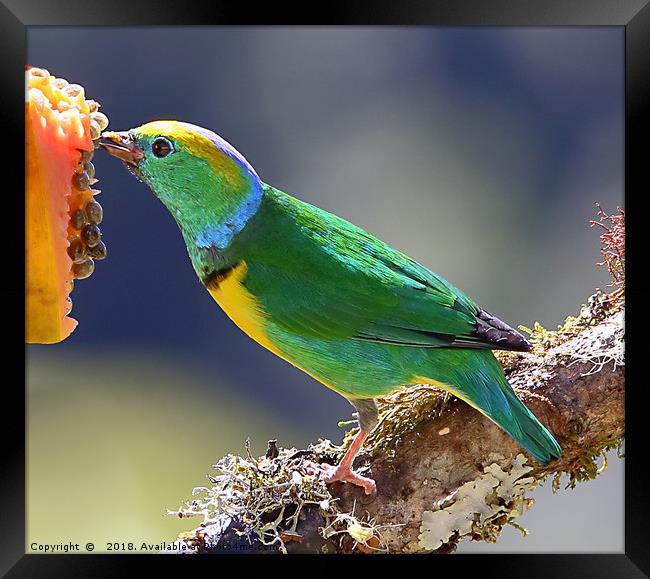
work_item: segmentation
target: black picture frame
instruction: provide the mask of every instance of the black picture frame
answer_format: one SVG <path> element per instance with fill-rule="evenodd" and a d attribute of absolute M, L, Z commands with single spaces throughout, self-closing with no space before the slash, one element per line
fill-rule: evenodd
<path fill-rule="evenodd" d="M 10 337 L 4 346 L 6 377 L 11 364 L 24 367 L 25 354 L 20 337 L 24 330 L 24 283 L 23 255 L 12 247 L 24 234 L 21 218 L 25 210 L 20 192 L 24 165 L 24 113 L 20 106 L 24 93 L 24 66 L 26 62 L 26 28 L 51 25 L 116 26 L 140 25 L 313 24 L 351 25 L 524 26 L 617 26 L 625 28 L 625 195 L 627 226 L 627 308 L 635 313 L 626 320 L 626 331 L 633 336 L 627 340 L 626 375 L 630 387 L 626 389 L 625 554 L 472 555 L 428 559 L 432 573 L 480 571 L 482 576 L 539 577 L 650 577 L 650 536 L 645 518 L 650 514 L 642 413 L 647 411 L 642 399 L 645 384 L 641 379 L 641 349 L 647 350 L 647 341 L 633 339 L 640 332 L 645 315 L 642 303 L 650 293 L 642 272 L 643 254 L 649 243 L 641 237 L 642 210 L 636 207 L 648 192 L 648 149 L 644 142 L 650 132 L 648 105 L 650 98 L 650 0 L 421 0 L 406 2 L 360 2 L 344 5 L 292 5 L 228 3 L 220 1 L 174 3 L 146 0 L 100 2 L 93 0 L 0 0 L 1 107 L 0 125 L 6 146 L 4 176 L 16 176 L 18 182 L 5 189 L 5 203 L 16 204 L 9 207 L 10 224 L 1 229 L 9 250 L 3 253 L 12 262 L 0 290 Z M 214 574 L 221 571 L 210 558 L 143 555 L 25 555 L 25 392 L 19 390 L 20 381 L 5 379 L 3 389 L 3 421 L 0 524 L 0 571 L 11 577 L 124 577 L 135 573 L 135 566 L 144 565 L 149 573 L 162 562 L 167 573 L 181 571 L 188 575 L 199 560 L 210 565 Z M 349 566 L 359 558 L 346 558 L 347 573 L 353 572 Z M 277 564 L 264 557 L 264 567 Z M 295 564 L 293 558 L 272 558 Z M 297 572 L 310 573 L 307 565 Z M 340 574 L 344 572 L 341 561 L 337 563 Z"/>

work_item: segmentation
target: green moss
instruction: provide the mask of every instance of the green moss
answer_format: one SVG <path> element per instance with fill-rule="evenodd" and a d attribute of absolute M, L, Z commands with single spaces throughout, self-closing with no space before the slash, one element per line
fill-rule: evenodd
<path fill-rule="evenodd" d="M 624 438 L 622 438 L 596 446 L 585 448 L 567 467 L 553 474 L 552 485 L 553 492 L 560 491 L 562 476 L 567 474 L 568 480 L 565 489 L 573 489 L 580 482 L 594 479 L 606 469 L 608 464 L 606 453 L 613 449 L 617 449 L 617 457 L 622 458 L 620 451 Z M 597 464 L 602 457 L 602 465 Z"/>
<path fill-rule="evenodd" d="M 416 428 L 421 422 L 438 417 L 443 411 L 450 400 L 455 398 L 445 391 L 432 385 L 420 384 L 403 389 L 387 397 L 378 399 L 379 417 L 379 423 L 370 435 L 364 446 L 373 455 L 390 455 L 402 441 L 403 437 Z M 348 444 L 352 437 L 359 429 L 347 433 L 344 442 L 344 447 Z"/>
<path fill-rule="evenodd" d="M 568 316 L 562 324 L 558 326 L 557 330 L 548 330 L 536 321 L 532 329 L 522 325 L 518 326 L 520 330 L 530 335 L 529 339 L 533 346 L 533 354 L 541 355 L 547 350 L 568 341 L 587 328 L 592 327 L 624 308 L 624 294 L 620 291 L 616 291 L 610 294 L 597 290 L 581 308 L 578 316 Z"/>

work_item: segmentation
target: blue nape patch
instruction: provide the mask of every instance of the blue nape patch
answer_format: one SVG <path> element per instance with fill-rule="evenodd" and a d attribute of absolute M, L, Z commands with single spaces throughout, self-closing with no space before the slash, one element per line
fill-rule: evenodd
<path fill-rule="evenodd" d="M 261 203 L 262 197 L 262 191 L 260 186 L 253 185 L 251 191 L 245 200 L 225 222 L 212 225 L 208 227 L 196 236 L 196 243 L 198 247 L 205 248 L 215 247 L 222 250 L 229 246 L 234 236 L 242 230 L 251 217 L 255 214 Z"/>
<path fill-rule="evenodd" d="M 205 248 L 215 247 L 222 250 L 229 246 L 234 236 L 241 231 L 249 220 L 256 212 L 260 205 L 262 198 L 262 191 L 261 182 L 258 175 L 242 154 L 229 143 L 215 133 L 202 127 L 188 123 L 178 123 L 188 130 L 197 133 L 210 140 L 217 148 L 236 162 L 248 176 L 251 182 L 250 193 L 243 202 L 225 222 L 212 225 L 208 227 L 196 236 L 196 243 L 198 247 Z"/>

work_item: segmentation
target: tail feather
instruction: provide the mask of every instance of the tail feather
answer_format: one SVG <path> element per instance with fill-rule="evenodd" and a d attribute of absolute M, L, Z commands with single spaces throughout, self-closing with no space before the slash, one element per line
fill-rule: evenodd
<path fill-rule="evenodd" d="M 506 387 L 500 386 L 504 396 L 508 403 L 510 418 L 504 415 L 503 420 L 494 421 L 512 437 L 530 454 L 541 463 L 546 464 L 552 460 L 559 458 L 561 454 L 561 448 L 551 433 L 518 398 L 510 386 L 506 382 Z"/>
<path fill-rule="evenodd" d="M 491 352 L 487 351 L 483 354 L 484 364 L 480 371 L 468 375 L 462 384 L 457 384 L 452 388 L 447 388 L 455 395 L 464 400 L 488 417 L 507 433 L 538 461 L 545 464 L 561 456 L 561 448 L 551 433 L 520 400 L 508 382 L 499 363 Z"/>

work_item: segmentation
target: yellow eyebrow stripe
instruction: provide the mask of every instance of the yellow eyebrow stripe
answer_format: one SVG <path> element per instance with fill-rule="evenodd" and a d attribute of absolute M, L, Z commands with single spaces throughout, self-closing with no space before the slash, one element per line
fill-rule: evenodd
<path fill-rule="evenodd" d="M 136 132 L 146 136 L 164 136 L 179 144 L 189 153 L 206 161 L 211 167 L 216 172 L 232 187 L 242 187 L 246 185 L 246 180 L 241 166 L 232 158 L 216 146 L 209 138 L 196 132 L 189 130 L 178 121 L 170 120 L 161 120 L 148 123 L 138 128 Z"/>

